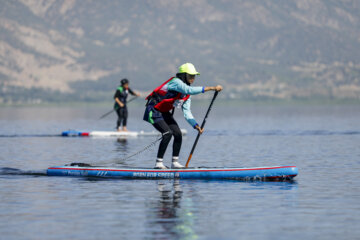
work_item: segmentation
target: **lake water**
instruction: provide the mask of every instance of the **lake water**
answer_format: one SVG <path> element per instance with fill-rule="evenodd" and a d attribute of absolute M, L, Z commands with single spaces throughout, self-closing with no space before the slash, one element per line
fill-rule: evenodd
<path fill-rule="evenodd" d="M 55 136 L 68 129 L 87 130 L 113 130 L 115 126 L 115 114 L 101 121 L 97 118 L 110 109 L 102 107 L 0 107 L 0 239 L 359 239 L 360 231 L 360 105 L 244 105 L 218 101 L 214 106 L 206 125 L 206 131 L 201 137 L 190 165 L 199 166 L 257 167 L 261 166 L 296 165 L 300 171 L 294 182 L 265 182 L 178 180 L 127 180 L 111 179 L 107 180 L 79 178 L 49 177 L 42 175 L 47 167 L 77 162 L 104 164 L 116 164 L 120 166 L 154 167 L 157 146 L 124 162 L 122 158 L 139 150 L 157 138 L 155 137 L 130 138 L 126 141 L 113 138 L 67 138 Z M 130 105 L 129 130 L 153 131 L 152 127 L 142 120 L 143 108 L 140 104 Z M 180 126 L 187 129 L 189 134 L 184 136 L 180 162 L 184 163 L 194 141 L 196 134 L 182 118 L 178 110 L 176 114 Z M 206 104 L 193 106 L 193 112 L 200 123 L 207 108 Z M 170 147 L 165 158 L 165 164 L 170 165 Z M 13 175 L 8 168 L 17 169 Z"/>

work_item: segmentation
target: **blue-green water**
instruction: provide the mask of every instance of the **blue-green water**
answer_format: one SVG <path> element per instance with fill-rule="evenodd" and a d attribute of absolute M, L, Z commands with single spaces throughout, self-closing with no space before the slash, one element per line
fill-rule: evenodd
<path fill-rule="evenodd" d="M 118 166 L 136 166 L 153 167 L 156 153 L 156 147 L 126 161 L 120 161 L 123 157 L 141 149 L 155 139 L 155 137 L 130 138 L 126 142 L 112 138 L 64 138 L 55 136 L 68 129 L 87 130 L 114 130 L 115 114 L 101 121 L 96 119 L 109 109 L 98 107 L 74 107 L 48 108 L 44 107 L 14 108 L 0 108 L 0 220 L 0 239 L 290 239 L 358 239 L 360 218 L 360 123 L 360 106 L 355 105 L 321 106 L 237 106 L 219 102 L 215 104 L 191 162 L 191 166 L 209 166 L 250 167 L 281 165 L 297 165 L 300 171 L 294 182 L 264 182 L 165 180 L 101 180 L 44 176 L 40 175 L 14 175 L 4 168 L 15 168 L 25 172 L 42 173 L 47 167 L 75 162 L 100 163 L 118 162 Z M 130 110 L 129 129 L 152 131 L 151 125 L 142 121 L 142 108 L 133 106 Z M 187 129 L 189 133 L 183 140 L 181 163 L 185 161 L 195 138 L 195 133 L 182 118 L 181 113 L 176 114 L 180 126 Z M 193 108 L 194 114 L 200 122 L 207 106 Z M 171 150 L 169 146 L 165 162 L 169 166 Z"/>

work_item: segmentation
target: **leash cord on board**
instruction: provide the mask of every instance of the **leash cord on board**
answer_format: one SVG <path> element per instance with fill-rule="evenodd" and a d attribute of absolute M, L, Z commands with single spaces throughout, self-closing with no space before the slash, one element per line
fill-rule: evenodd
<path fill-rule="evenodd" d="M 140 154 L 154 146 L 157 142 L 162 140 L 164 135 L 168 133 L 167 131 L 166 133 L 162 134 L 162 136 L 154 141 L 152 142 L 148 145 L 142 149 L 135 153 L 131 155 L 127 156 L 124 158 L 118 160 L 114 163 L 120 163 L 125 161 L 131 158 Z"/>
<path fill-rule="evenodd" d="M 142 149 L 131 155 L 125 157 L 121 159 L 115 161 L 115 163 L 121 163 L 131 158 L 140 154 L 154 146 L 155 146 L 155 144 L 163 139 L 164 135 L 169 134 L 171 133 L 169 132 L 164 132 L 161 137 L 152 142 L 148 145 L 146 146 Z M 98 163 L 96 163 L 93 165 L 85 163 L 72 163 L 67 165 L 72 166 L 80 166 L 85 167 L 94 166 L 98 165 Z M 112 163 L 114 162 L 112 161 L 110 162 L 103 162 L 99 163 L 99 165 L 107 164 Z"/>

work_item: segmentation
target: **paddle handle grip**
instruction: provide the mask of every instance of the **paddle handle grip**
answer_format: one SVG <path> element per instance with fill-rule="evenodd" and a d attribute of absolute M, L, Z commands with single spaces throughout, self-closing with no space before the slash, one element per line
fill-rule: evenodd
<path fill-rule="evenodd" d="M 129 103 L 137 98 L 137 96 L 134 96 L 134 97 L 127 101 L 127 103 Z"/>

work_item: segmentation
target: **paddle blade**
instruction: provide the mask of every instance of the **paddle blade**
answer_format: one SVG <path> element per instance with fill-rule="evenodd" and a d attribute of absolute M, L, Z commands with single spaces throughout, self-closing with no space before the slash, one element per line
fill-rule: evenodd
<path fill-rule="evenodd" d="M 186 168 L 187 168 L 192 157 L 192 153 L 191 152 L 186 163 Z"/>

